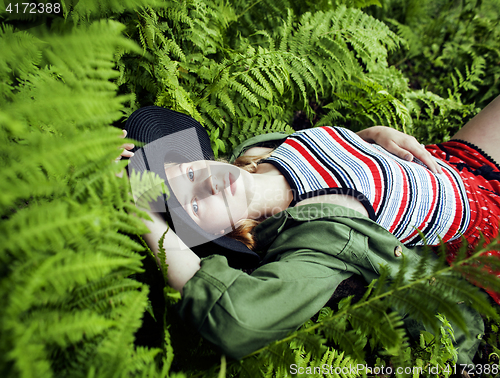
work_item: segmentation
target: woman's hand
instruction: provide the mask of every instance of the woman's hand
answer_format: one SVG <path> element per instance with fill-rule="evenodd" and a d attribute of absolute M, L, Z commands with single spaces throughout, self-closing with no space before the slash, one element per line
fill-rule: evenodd
<path fill-rule="evenodd" d="M 122 157 L 125 157 L 130 158 L 135 155 L 134 154 L 133 152 L 129 151 L 130 150 L 134 148 L 134 144 L 132 143 L 125 143 L 120 146 L 122 150 L 121 154 L 115 159 L 115 163 L 116 162 L 120 161 Z M 123 170 L 116 174 L 117 177 L 122 178 L 123 176 L 124 170 Z M 127 134 L 127 130 L 122 130 L 122 134 L 121 138 L 125 138 Z"/>
<path fill-rule="evenodd" d="M 389 152 L 407 161 L 412 161 L 414 156 L 424 163 L 433 173 L 443 173 L 441 168 L 435 161 L 430 153 L 426 150 L 424 145 L 420 144 L 415 138 L 389 127 L 383 126 L 374 126 L 361 131 L 357 133 L 362 139 L 370 143 L 378 144 Z"/>
<path fill-rule="evenodd" d="M 132 149 L 136 146 L 132 143 L 125 143 L 119 147 L 121 148 L 119 149 L 123 149 L 120 155 L 115 160 L 115 161 L 119 161 L 122 157 L 126 157 L 129 158 L 135 155 L 134 154 L 134 153 L 130 151 L 128 151 Z M 125 138 L 127 134 L 127 132 L 126 130 L 122 130 L 123 133 L 122 134 L 121 138 Z"/>

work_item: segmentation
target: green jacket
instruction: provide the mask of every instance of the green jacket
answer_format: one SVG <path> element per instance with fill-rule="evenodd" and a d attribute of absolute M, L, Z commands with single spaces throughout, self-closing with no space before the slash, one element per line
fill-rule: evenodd
<path fill-rule="evenodd" d="M 262 222 L 256 229 L 257 242 L 266 252 L 262 265 L 250 274 L 229 267 L 224 257 L 215 255 L 202 259 L 201 269 L 185 284 L 183 297 L 179 304 L 179 310 L 182 317 L 197 328 L 203 337 L 220 347 L 225 354 L 238 359 L 273 341 L 284 337 L 318 312 L 330 298 L 339 284 L 353 274 L 361 275 L 368 283 L 379 276 L 380 265 L 387 265 L 393 272 L 397 272 L 402 258 L 406 259 L 410 266 L 419 260 L 418 249 L 407 248 L 389 232 L 365 216 L 353 210 L 333 204 L 310 204 L 290 208 Z M 484 327 L 481 317 L 474 310 L 461 306 L 472 336 L 469 340 L 458 328 L 454 327 L 459 353 L 459 363 L 471 363 L 479 342 L 478 335 L 484 334 Z"/>

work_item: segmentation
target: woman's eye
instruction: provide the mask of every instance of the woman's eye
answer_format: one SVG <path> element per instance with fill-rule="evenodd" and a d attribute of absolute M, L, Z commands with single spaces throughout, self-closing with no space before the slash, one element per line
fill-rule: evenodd
<path fill-rule="evenodd" d="M 192 204 L 194 213 L 197 214 L 198 212 L 198 205 L 196 199 L 195 201 L 194 199 Z"/>
<path fill-rule="evenodd" d="M 188 176 L 191 181 L 195 180 L 194 179 L 194 172 L 191 167 L 190 169 L 189 167 L 188 172 Z"/>

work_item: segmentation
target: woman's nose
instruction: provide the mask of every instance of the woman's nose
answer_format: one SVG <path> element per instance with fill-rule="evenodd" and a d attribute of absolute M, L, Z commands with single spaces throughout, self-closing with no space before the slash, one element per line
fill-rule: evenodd
<path fill-rule="evenodd" d="M 202 189 L 204 193 L 207 197 L 211 195 L 217 195 L 220 189 L 219 186 L 215 180 L 214 179 L 212 175 L 210 175 L 203 181 L 202 185 Z"/>

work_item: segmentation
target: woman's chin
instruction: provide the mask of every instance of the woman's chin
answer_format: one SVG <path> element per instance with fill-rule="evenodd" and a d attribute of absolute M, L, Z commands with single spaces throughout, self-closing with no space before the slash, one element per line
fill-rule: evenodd
<path fill-rule="evenodd" d="M 243 200 L 243 197 L 246 201 L 246 204 L 249 205 L 252 201 L 254 194 L 254 183 L 253 176 L 249 172 L 243 171 L 240 175 L 236 181 L 237 189 L 235 195 Z"/>

